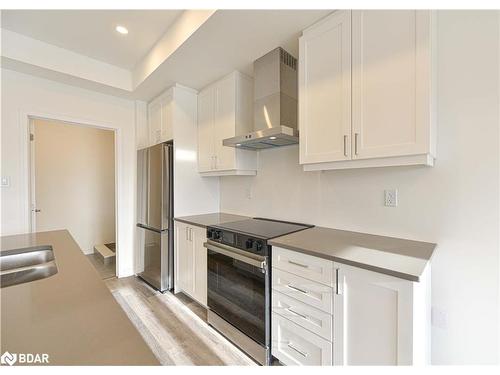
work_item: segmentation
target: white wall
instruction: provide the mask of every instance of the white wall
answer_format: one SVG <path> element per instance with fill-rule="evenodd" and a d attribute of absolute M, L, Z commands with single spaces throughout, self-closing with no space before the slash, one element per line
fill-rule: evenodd
<path fill-rule="evenodd" d="M 34 123 L 34 158 L 36 207 L 41 210 L 36 215 L 36 232 L 63 229 L 68 229 L 83 252 L 87 254 L 92 253 L 95 245 L 115 242 L 115 170 L 114 131 L 53 121 L 36 119 Z"/>
<path fill-rule="evenodd" d="M 1 188 L 2 209 L 0 230 L 2 235 L 29 232 L 28 179 L 28 151 L 27 144 L 28 115 L 34 115 L 39 117 L 94 125 L 99 127 L 116 129 L 115 151 L 116 158 L 117 200 L 117 248 L 118 276 L 125 276 L 133 274 L 133 248 L 135 217 L 135 175 L 136 163 L 135 140 L 135 119 L 134 102 L 62 84 L 7 70 L 2 68 L 1 97 L 2 112 L 1 117 L 1 174 L 10 178 L 10 187 Z"/>
<path fill-rule="evenodd" d="M 499 18 L 497 11 L 439 11 L 438 16 L 438 153 L 435 167 L 400 167 L 304 173 L 298 165 L 298 146 L 260 152 L 260 168 L 257 177 L 221 177 L 221 211 L 313 223 L 317 225 L 434 242 L 438 245 L 432 264 L 432 303 L 435 310 L 447 314 L 446 327 L 432 327 L 432 363 L 437 364 L 495 364 L 498 360 L 498 329 L 499 319 L 498 298 L 499 256 L 498 251 L 499 189 Z M 397 208 L 383 207 L 383 190 L 387 188 L 398 188 L 400 204 Z M 250 188 L 252 199 L 246 198 Z"/>

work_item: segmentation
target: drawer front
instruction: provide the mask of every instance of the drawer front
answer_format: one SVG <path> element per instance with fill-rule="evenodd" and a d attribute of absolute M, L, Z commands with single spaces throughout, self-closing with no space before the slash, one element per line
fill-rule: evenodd
<path fill-rule="evenodd" d="M 332 343 L 318 336 L 273 312 L 272 317 L 272 354 L 285 365 L 305 365 L 309 366 L 332 365 Z"/>
<path fill-rule="evenodd" d="M 272 295 L 272 311 L 305 328 L 329 341 L 332 341 L 332 315 L 305 304 L 295 299 L 273 290 Z"/>
<path fill-rule="evenodd" d="M 277 247 L 272 246 L 272 266 L 279 269 L 298 275 L 311 280 L 331 286 L 334 286 L 334 281 L 333 262 L 328 260 Z"/>
<path fill-rule="evenodd" d="M 330 287 L 301 277 L 275 268 L 272 268 L 272 288 L 279 292 L 292 297 L 308 305 L 312 306 L 330 314 L 333 314 L 333 289 Z"/>

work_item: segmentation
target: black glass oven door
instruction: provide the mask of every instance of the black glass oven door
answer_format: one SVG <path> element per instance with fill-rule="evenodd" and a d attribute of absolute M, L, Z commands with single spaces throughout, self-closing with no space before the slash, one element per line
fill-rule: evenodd
<path fill-rule="evenodd" d="M 264 267 L 259 267 L 254 259 L 249 263 L 240 255 L 237 260 L 226 250 L 224 254 L 211 247 L 208 251 L 208 307 L 241 331 L 262 345 L 266 346 L 266 272 Z"/>

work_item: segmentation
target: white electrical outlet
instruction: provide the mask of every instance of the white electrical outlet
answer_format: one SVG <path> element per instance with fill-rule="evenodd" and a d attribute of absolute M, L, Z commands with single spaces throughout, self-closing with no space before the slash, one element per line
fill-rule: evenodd
<path fill-rule="evenodd" d="M 385 206 L 391 207 L 395 207 L 398 206 L 398 190 L 396 189 L 389 189 L 384 191 L 384 202 Z"/>

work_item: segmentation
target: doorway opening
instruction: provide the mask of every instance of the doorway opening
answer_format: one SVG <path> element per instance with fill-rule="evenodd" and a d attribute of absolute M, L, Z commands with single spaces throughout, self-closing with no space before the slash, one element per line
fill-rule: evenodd
<path fill-rule="evenodd" d="M 114 277 L 116 273 L 116 216 L 115 204 L 116 200 L 115 173 L 115 131 L 96 127 L 48 119 L 30 118 L 30 140 L 31 162 L 30 191 L 32 216 L 31 221 L 31 232 L 67 229 L 75 240 L 82 251 L 103 279 Z"/>

